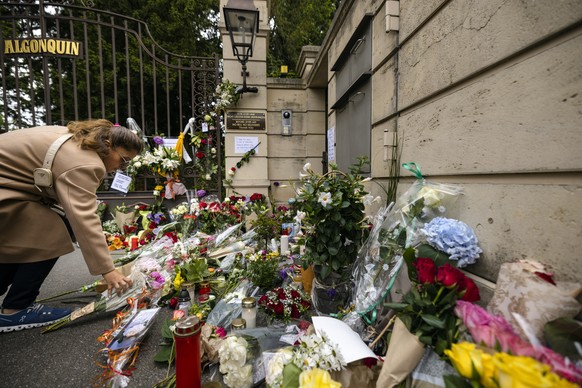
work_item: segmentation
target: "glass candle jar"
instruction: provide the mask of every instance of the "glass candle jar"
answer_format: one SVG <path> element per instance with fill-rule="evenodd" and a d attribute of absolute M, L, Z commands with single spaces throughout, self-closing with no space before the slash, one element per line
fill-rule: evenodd
<path fill-rule="evenodd" d="M 242 300 L 242 317 L 246 322 L 246 328 L 255 328 L 256 326 L 257 305 L 255 297 L 247 297 Z"/>
<path fill-rule="evenodd" d="M 198 295 L 200 303 L 207 301 L 209 297 L 211 292 L 210 283 L 208 282 L 201 282 L 199 288 Z"/>
<path fill-rule="evenodd" d="M 231 325 L 232 326 L 231 330 L 234 331 L 241 330 L 246 328 L 246 323 L 244 319 L 240 318 L 235 318 L 237 319 L 233 319 Z"/>

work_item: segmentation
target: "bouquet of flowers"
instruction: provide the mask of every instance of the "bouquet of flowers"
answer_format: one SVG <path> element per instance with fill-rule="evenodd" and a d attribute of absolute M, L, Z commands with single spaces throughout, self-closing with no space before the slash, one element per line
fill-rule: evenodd
<path fill-rule="evenodd" d="M 311 308 L 311 304 L 307 295 L 301 291 L 288 286 L 286 287 L 278 287 L 267 292 L 259 298 L 258 303 L 259 308 L 265 312 L 271 319 L 280 320 L 287 323 L 292 319 L 297 319 Z"/>
<path fill-rule="evenodd" d="M 418 242 L 421 228 L 435 217 L 445 215 L 451 206 L 462 193 L 461 187 L 457 186 L 434 183 L 425 180 L 414 165 L 418 179 L 413 184 L 393 205 L 379 211 L 373 223 L 373 227 L 369 237 L 359 252 L 356 260 L 352 277 L 355 283 L 353 303 L 355 307 L 355 311 L 371 324 L 374 320 L 368 320 L 366 315 L 375 311 L 377 307 L 386 297 L 391 289 L 403 263 L 402 253 L 406 248 L 414 245 Z M 349 319 L 356 321 L 357 316 Z M 409 162 L 405 167 L 414 164 Z"/>
<path fill-rule="evenodd" d="M 108 291 L 103 292 L 98 300 L 83 307 L 75 310 L 69 315 L 44 328 L 40 333 L 45 333 L 59 329 L 70 324 L 75 320 L 87 315 L 102 311 L 116 311 L 126 306 L 133 300 L 141 300 L 152 295 L 147 291 L 145 276 L 138 270 L 132 270 L 130 277 L 133 281 L 132 285 L 123 295 L 119 296 L 116 294 L 109 295 Z"/>
<path fill-rule="evenodd" d="M 255 286 L 265 289 L 269 289 L 275 286 L 280 285 L 283 279 L 281 277 L 279 271 L 282 262 L 281 258 L 277 252 L 269 252 L 262 250 L 255 253 L 251 253 L 245 256 L 246 262 L 246 269 L 245 274 Z"/>
<path fill-rule="evenodd" d="M 437 354 L 442 355 L 445 349 L 449 348 L 451 343 L 456 342 L 459 334 L 459 324 L 455 315 L 454 310 L 457 300 L 463 300 L 473 302 L 480 300 L 479 291 L 474 282 L 459 270 L 448 263 L 438 266 L 431 258 L 414 258 L 414 250 L 410 247 L 404 254 L 404 258 L 407 264 L 412 285 L 411 289 L 399 303 L 388 302 L 384 305 L 397 311 L 396 315 L 404 324 L 410 332 L 418 337 L 421 343 L 432 347 Z"/>
<path fill-rule="evenodd" d="M 280 349 L 269 362 L 267 366 L 266 381 L 269 388 L 292 387 L 298 387 L 300 379 L 309 380 L 318 375 L 325 380 L 332 377 L 316 370 L 327 371 L 339 371 L 344 368 L 346 364 L 341 355 L 336 345 L 324 336 L 317 334 L 303 335 L 299 340 L 299 345 Z M 307 373 L 300 378 L 303 372 L 307 372 L 312 371 L 311 373 Z M 330 388 L 335 386 L 330 382 Z"/>
<path fill-rule="evenodd" d="M 454 311 L 456 315 L 460 318 L 474 340 L 477 344 L 488 348 L 510 353 L 517 356 L 531 357 L 541 363 L 549 365 L 549 369 L 554 373 L 576 384 L 582 384 L 582 371 L 573 364 L 559 354 L 542 345 L 534 345 L 523 339 L 515 332 L 513 328 L 503 317 L 494 315 L 483 308 L 468 302 L 458 301 Z M 465 349 L 469 345 L 464 345 L 461 349 Z M 535 384 L 532 386 L 543 386 Z M 459 371 L 463 376 L 467 376 Z"/>
<path fill-rule="evenodd" d="M 444 376 L 447 386 L 458 386 L 509 387 L 578 387 L 580 386 L 562 378 L 552 372 L 549 366 L 530 357 L 509 354 L 504 352 L 495 352 L 491 354 L 487 349 L 483 349 L 473 343 L 463 342 L 452 345 L 450 350 L 444 351 L 460 376 Z M 465 381 L 469 379 L 470 384 Z"/>
<path fill-rule="evenodd" d="M 347 270 L 351 265 L 368 231 L 368 225 L 364 211 L 363 197 L 367 194 L 364 188 L 361 173 L 365 161 L 361 159 L 359 164 L 352 166 L 349 173 L 345 173 L 337 169 L 335 165 L 330 165 L 330 171 L 323 175 L 316 173 L 308 162 L 303 168 L 303 172 L 300 176 L 302 186 L 296 190 L 296 199 L 295 204 L 298 210 L 306 214 L 301 223 L 304 229 L 306 250 L 303 259 L 305 268 L 313 264 L 316 277 L 321 281 L 325 281 L 328 277 L 332 280 L 339 281 L 347 281 L 351 271 Z"/>
<path fill-rule="evenodd" d="M 473 281 L 449 263 L 439 266 L 430 258 L 415 258 L 414 248 L 410 247 L 404 253 L 404 259 L 408 267 L 409 277 L 413 285 L 399 303 L 385 303 L 386 306 L 396 311 L 396 317 L 384 363 L 378 381 L 378 386 L 394 386 L 402 382 L 419 363 L 425 351 L 425 346 L 430 346 L 436 354 L 442 356 L 445 349 L 449 348 L 452 343 L 457 342 L 460 331 L 460 324 L 454 313 L 454 308 L 458 299 L 463 299 L 472 302 L 479 300 L 479 292 Z"/>
<path fill-rule="evenodd" d="M 259 350 L 258 340 L 254 337 L 246 335 L 237 336 L 231 335 L 224 340 L 218 352 L 220 365 L 219 370 L 224 376 L 224 383 L 231 388 L 250 388 L 253 384 L 253 366 L 252 362 L 258 354 Z"/>

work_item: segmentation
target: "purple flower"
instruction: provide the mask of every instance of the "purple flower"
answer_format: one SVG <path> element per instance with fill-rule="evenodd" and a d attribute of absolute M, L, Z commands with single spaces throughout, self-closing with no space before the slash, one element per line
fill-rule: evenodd
<path fill-rule="evenodd" d="M 206 190 L 202 189 L 199 190 L 198 189 L 196 193 L 198 198 L 201 198 L 205 196 L 206 194 Z"/>
<path fill-rule="evenodd" d="M 331 288 L 327 290 L 326 293 L 328 297 L 329 298 L 333 300 L 336 296 L 337 295 L 337 291 L 333 288 Z"/>
<path fill-rule="evenodd" d="M 276 187 L 279 187 L 280 185 L 281 184 L 277 181 L 272 184 Z"/>
<path fill-rule="evenodd" d="M 156 145 L 162 145 L 164 142 L 162 137 L 158 136 L 154 136 L 153 140 Z"/>
<path fill-rule="evenodd" d="M 280 270 L 279 274 L 280 274 L 281 279 L 284 280 L 288 277 L 287 269 L 285 268 L 281 270 Z"/>

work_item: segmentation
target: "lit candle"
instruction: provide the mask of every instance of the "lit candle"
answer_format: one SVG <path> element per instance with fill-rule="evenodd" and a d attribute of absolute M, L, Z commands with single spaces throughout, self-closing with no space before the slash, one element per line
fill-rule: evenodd
<path fill-rule="evenodd" d="M 256 320 L 257 310 L 256 299 L 253 297 L 247 297 L 242 300 L 242 318 L 246 323 L 246 328 L 256 328 Z"/>
<path fill-rule="evenodd" d="M 280 254 L 282 255 L 286 255 L 289 250 L 289 236 L 287 235 L 282 235 L 281 237 L 280 250 Z"/>
<path fill-rule="evenodd" d="M 132 251 L 137 249 L 138 248 L 139 240 L 137 236 L 133 236 L 130 238 L 131 246 L 130 248 Z"/>

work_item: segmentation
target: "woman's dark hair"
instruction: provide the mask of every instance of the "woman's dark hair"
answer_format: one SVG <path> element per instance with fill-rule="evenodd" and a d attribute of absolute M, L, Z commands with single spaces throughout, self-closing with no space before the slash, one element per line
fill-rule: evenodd
<path fill-rule="evenodd" d="M 73 134 L 72 139 L 80 144 L 80 148 L 95 150 L 102 159 L 109 155 L 110 148 L 122 147 L 130 151 L 134 151 L 138 154 L 142 152 L 144 145 L 142 139 L 135 133 L 127 128 L 112 123 L 105 119 L 93 119 L 95 120 L 77 121 L 69 122 L 67 126 L 69 130 L 69 132 Z"/>

